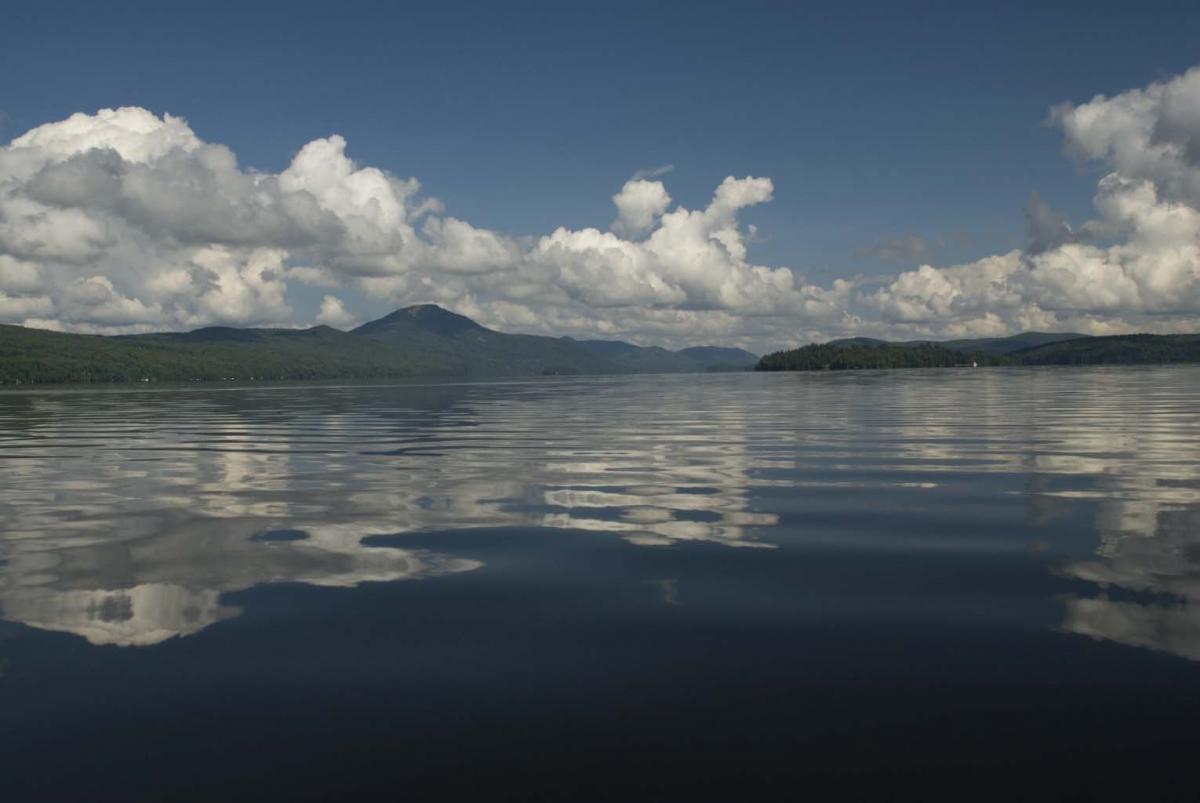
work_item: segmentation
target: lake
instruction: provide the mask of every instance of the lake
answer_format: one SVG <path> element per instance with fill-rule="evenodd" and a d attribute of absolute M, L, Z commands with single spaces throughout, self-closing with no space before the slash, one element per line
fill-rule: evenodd
<path fill-rule="evenodd" d="M 578 800 L 847 797 L 1173 800 L 1193 797 L 1200 702 L 1200 366 L 603 377 L 453 384 L 8 390 L 0 394 L 0 788 L 4 800 L 455 799 Z"/>

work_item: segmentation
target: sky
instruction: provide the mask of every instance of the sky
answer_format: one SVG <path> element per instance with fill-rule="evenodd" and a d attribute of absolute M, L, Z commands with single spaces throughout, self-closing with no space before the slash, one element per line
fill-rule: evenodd
<path fill-rule="evenodd" d="M 502 330 L 617 338 L 672 346 L 711 343 L 765 350 L 838 336 L 931 337 L 991 336 L 1032 329 L 1094 333 L 1200 331 L 1200 78 L 1200 12 L 1185 3 L 394 3 L 48 2 L 6 7 L 0 31 L 0 322 L 99 333 L 189 329 L 209 324 L 348 327 L 410 303 L 439 303 Z"/>

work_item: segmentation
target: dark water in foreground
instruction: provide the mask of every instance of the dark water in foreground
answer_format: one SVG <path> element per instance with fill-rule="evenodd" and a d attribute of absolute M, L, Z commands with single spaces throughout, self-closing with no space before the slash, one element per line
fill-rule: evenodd
<path fill-rule="evenodd" d="M 4 801 L 239 799 L 760 799 L 843 798 L 1190 799 L 1200 794 L 1196 765 L 1200 713 L 1200 367 L 1138 369 L 1022 369 L 607 378 L 428 387 L 302 387 L 0 392 L 0 796 Z"/>

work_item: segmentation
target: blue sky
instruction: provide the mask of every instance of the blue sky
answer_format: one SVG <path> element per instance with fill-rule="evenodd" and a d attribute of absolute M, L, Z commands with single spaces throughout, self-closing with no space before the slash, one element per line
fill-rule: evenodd
<path fill-rule="evenodd" d="M 39 3 L 8 7 L 0 31 L 0 140 L 6 141 L 42 124 L 106 107 L 135 106 L 183 117 L 201 140 L 228 145 L 243 166 L 279 173 L 306 142 L 335 133 L 344 136 L 354 161 L 414 178 L 454 216 L 511 235 L 544 235 L 556 228 L 606 227 L 614 215 L 611 197 L 636 170 L 674 165 L 662 179 L 676 203 L 701 209 L 724 176 L 767 176 L 774 182 L 773 201 L 742 210 L 739 220 L 758 229 L 748 240 L 753 262 L 786 266 L 818 285 L 856 274 L 893 274 L 916 266 L 910 259 L 880 260 L 869 247 L 900 237 L 922 237 L 933 265 L 955 264 L 1021 247 L 1025 240 L 1023 206 L 1033 190 L 1074 223 L 1091 216 L 1097 176 L 1111 168 L 1063 158 L 1063 132 L 1045 123 L 1050 106 L 1124 92 L 1181 74 L 1196 62 L 1200 16 L 1186 3 L 451 3 Z"/>

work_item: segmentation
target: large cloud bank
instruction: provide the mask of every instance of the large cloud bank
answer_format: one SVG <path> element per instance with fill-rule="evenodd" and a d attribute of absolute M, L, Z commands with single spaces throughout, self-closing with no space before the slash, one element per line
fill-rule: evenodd
<path fill-rule="evenodd" d="M 1027 210 L 1029 248 L 953 267 L 922 265 L 885 281 L 849 278 L 821 288 L 786 268 L 753 264 L 739 211 L 772 200 L 770 178 L 726 178 L 700 210 L 677 206 L 656 175 L 633 177 L 613 198 L 617 214 L 607 229 L 557 229 L 541 237 L 521 238 L 475 226 L 445 213 L 440 203 L 423 195 L 418 181 L 352 162 L 340 135 L 309 142 L 278 175 L 244 169 L 226 146 L 201 141 L 182 119 L 133 107 L 77 115 L 30 130 L 0 149 L 0 321 L 80 331 L 119 332 L 188 328 L 215 323 L 246 325 L 352 324 L 356 317 L 339 294 L 346 287 L 392 303 L 438 302 L 503 329 L 631 338 L 664 343 L 707 341 L 769 346 L 849 333 L 895 336 L 957 336 L 1063 329 L 1092 332 L 1200 330 L 1200 68 L 1165 82 L 1050 112 L 1073 157 L 1106 166 L 1095 196 L 1097 218 L 1073 227 L 1034 196 Z M 288 288 L 297 284 L 321 288 L 320 311 L 301 316 L 290 305 Z"/>
<path fill-rule="evenodd" d="M 1101 163 L 1110 170 L 1099 182 L 1094 202 L 1099 217 L 1073 229 L 1034 195 L 1026 211 L 1030 242 L 1029 248 L 941 270 L 925 265 L 860 298 L 893 328 L 953 334 L 999 334 L 1022 329 L 1070 329 L 1093 333 L 1200 330 L 1200 68 L 1170 80 L 1109 98 L 1101 96 L 1079 106 L 1065 104 L 1052 110 L 1050 120 L 1064 131 L 1067 152 L 1079 159 Z"/>

